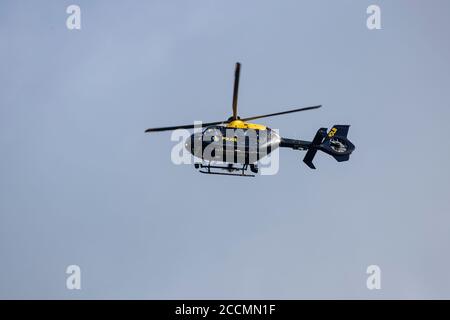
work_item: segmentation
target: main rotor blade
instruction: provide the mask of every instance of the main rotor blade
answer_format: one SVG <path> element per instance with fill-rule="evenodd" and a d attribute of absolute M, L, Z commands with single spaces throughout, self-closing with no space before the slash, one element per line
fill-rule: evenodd
<path fill-rule="evenodd" d="M 152 128 L 145 130 L 145 132 L 157 132 L 174 130 L 179 129 L 192 129 L 196 127 L 204 127 L 212 125 L 223 124 L 221 123 L 226 123 L 229 121 L 218 121 L 216 122 L 202 123 L 198 125 L 191 124 L 189 125 L 183 125 L 166 127 Z"/>
<path fill-rule="evenodd" d="M 236 63 L 235 72 L 234 88 L 233 93 L 233 101 L 232 110 L 233 112 L 232 119 L 235 120 L 237 119 L 237 112 L 238 94 L 239 84 L 240 72 L 240 68 L 241 64 L 238 62 Z"/>
<path fill-rule="evenodd" d="M 300 108 L 286 111 L 269 114 L 250 117 L 245 118 L 240 121 L 246 121 L 258 119 L 268 117 L 280 115 L 297 112 L 309 110 L 316 109 L 321 107 L 321 105 L 316 105 L 318 106 L 313 106 Z M 152 128 L 145 130 L 145 132 L 157 132 L 174 130 L 179 129 L 192 129 L 197 126 L 193 124 L 188 125 L 183 125 L 166 127 Z M 228 119 L 228 120 L 214 122 L 202 123 L 198 127 L 205 127 L 213 125 L 224 124 L 228 123 L 233 120 Z"/>
<path fill-rule="evenodd" d="M 268 117 L 280 115 L 297 112 L 310 110 L 317 109 L 321 107 L 321 105 L 316 105 L 318 106 L 313 106 L 300 108 L 286 111 L 269 114 L 264 115 L 260 115 L 251 117 L 248 117 L 240 120 L 245 121 L 246 121 L 258 119 Z"/>

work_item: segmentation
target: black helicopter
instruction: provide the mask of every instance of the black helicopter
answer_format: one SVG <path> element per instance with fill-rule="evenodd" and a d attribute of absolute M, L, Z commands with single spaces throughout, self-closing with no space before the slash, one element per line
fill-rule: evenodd
<path fill-rule="evenodd" d="M 238 92 L 241 64 L 236 62 L 232 110 L 232 116 L 226 120 L 206 123 L 154 128 L 149 128 L 144 132 L 155 132 L 180 129 L 192 129 L 201 131 L 193 133 L 185 142 L 186 149 L 193 155 L 203 161 L 194 165 L 202 173 L 247 176 L 255 176 L 247 173 L 248 169 L 254 173 L 258 173 L 258 161 L 268 155 L 278 147 L 284 147 L 296 150 L 307 150 L 306 154 L 303 160 L 311 169 L 315 169 L 313 160 L 318 150 L 322 151 L 334 157 L 338 162 L 347 161 L 356 147 L 347 139 L 349 125 L 335 125 L 327 132 L 326 128 L 319 129 L 312 141 L 307 141 L 283 138 L 274 130 L 260 124 L 249 123 L 248 121 L 274 116 L 309 110 L 318 109 L 321 105 L 312 106 L 274 113 L 244 118 L 240 118 L 237 113 Z"/>

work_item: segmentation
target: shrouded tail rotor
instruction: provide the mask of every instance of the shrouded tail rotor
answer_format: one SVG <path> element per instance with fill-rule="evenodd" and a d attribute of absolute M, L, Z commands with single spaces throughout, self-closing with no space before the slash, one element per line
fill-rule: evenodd
<path fill-rule="evenodd" d="M 350 126 L 348 125 L 334 125 L 327 134 L 326 128 L 322 128 L 318 130 L 313 140 L 309 146 L 308 145 L 308 150 L 303 160 L 311 169 L 315 169 L 313 162 L 312 162 L 318 150 L 320 150 L 332 156 L 339 162 L 348 161 L 350 155 L 355 149 L 355 147 L 347 138 L 348 131 Z"/>

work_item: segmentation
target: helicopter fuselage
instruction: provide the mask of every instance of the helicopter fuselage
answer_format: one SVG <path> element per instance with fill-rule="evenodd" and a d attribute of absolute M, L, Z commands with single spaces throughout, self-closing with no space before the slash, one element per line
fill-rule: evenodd
<path fill-rule="evenodd" d="M 228 163 L 249 164 L 253 164 L 269 154 L 280 146 L 281 138 L 277 132 L 265 126 L 247 123 L 241 121 L 237 125 L 232 123 L 228 125 L 215 125 L 204 128 L 202 132 L 198 132 L 191 135 L 185 142 L 185 147 L 192 155 L 203 160 Z"/>

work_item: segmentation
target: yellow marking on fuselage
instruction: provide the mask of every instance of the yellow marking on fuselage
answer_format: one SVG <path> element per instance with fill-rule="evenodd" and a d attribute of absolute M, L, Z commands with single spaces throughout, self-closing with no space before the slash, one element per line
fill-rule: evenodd
<path fill-rule="evenodd" d="M 247 129 L 266 130 L 267 128 L 267 127 L 263 125 L 257 124 L 249 123 L 239 120 L 235 120 L 228 123 L 227 128 L 243 129 Z"/>
<path fill-rule="evenodd" d="M 227 137 L 223 136 L 222 139 L 223 140 L 229 141 L 232 142 L 237 142 L 237 137 Z"/>

